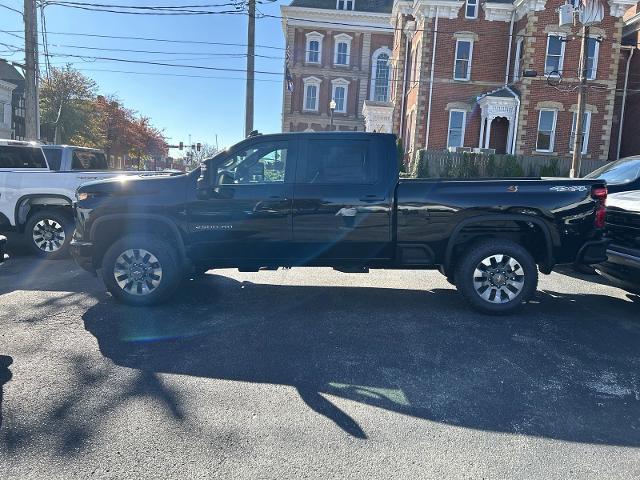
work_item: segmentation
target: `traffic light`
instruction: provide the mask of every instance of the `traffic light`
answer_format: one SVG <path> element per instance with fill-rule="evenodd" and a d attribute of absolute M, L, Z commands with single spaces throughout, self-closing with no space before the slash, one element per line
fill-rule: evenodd
<path fill-rule="evenodd" d="M 202 148 L 202 144 L 201 143 L 197 143 L 196 148 L 197 151 L 200 152 Z"/>
<path fill-rule="evenodd" d="M 184 148 L 184 142 L 180 142 L 179 145 L 179 149 L 181 152 Z"/>

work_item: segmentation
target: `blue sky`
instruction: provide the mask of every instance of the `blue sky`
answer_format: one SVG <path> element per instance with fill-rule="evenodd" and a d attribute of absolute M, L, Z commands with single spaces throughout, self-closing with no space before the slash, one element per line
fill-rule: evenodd
<path fill-rule="evenodd" d="M 194 143 L 199 142 L 215 144 L 216 133 L 221 147 L 232 144 L 242 139 L 244 132 L 244 102 L 245 88 L 244 73 L 168 67 L 56 56 L 50 61 L 58 67 L 68 62 L 97 82 L 101 94 L 117 94 L 127 107 L 151 118 L 155 126 L 164 130 L 171 143 L 188 142 L 190 134 Z M 74 32 L 110 35 L 148 37 L 168 39 L 246 44 L 247 15 L 169 16 L 126 15 L 86 11 L 48 5 L 45 10 L 50 53 L 94 56 L 221 68 L 242 69 L 246 67 L 245 47 L 162 43 L 134 40 L 120 40 L 58 35 L 52 32 Z M 281 130 L 282 74 L 284 59 L 284 38 L 279 19 L 262 18 L 257 20 L 257 33 L 258 55 L 276 58 L 256 58 L 256 70 L 280 73 L 277 75 L 256 75 L 255 127 L 264 133 L 277 132 Z M 104 2 L 93 0 L 93 3 L 140 5 L 222 4 L 228 1 L 191 0 L 187 1 L 147 0 L 143 2 L 124 0 Z M 0 30 L 14 31 L 23 29 L 21 16 L 0 7 Z M 175 52 L 175 55 L 87 50 L 76 46 Z M 279 5 L 291 3 L 285 0 L 258 6 L 261 12 L 279 16 Z M 106 70 L 215 77 L 220 78 L 201 78 L 107 72 L 97 70 Z M 22 52 L 11 54 L 0 44 L 0 57 L 22 62 L 24 56 Z M 0 31 L 0 42 L 13 45 L 21 45 L 22 40 Z M 22 0 L 0 0 L 0 4 L 22 10 Z M 222 54 L 239 54 L 239 56 L 218 56 Z"/>

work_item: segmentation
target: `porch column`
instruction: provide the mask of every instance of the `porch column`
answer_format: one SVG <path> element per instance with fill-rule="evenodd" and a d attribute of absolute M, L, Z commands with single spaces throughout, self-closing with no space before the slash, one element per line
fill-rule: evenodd
<path fill-rule="evenodd" d="M 487 121 L 485 144 L 484 148 L 488 149 L 490 144 L 491 128 L 492 123 L 495 117 L 489 117 L 488 116 Z"/>
<path fill-rule="evenodd" d="M 486 120 L 486 116 L 484 115 L 482 115 L 481 120 L 481 126 L 479 142 L 479 148 L 483 148 L 484 136 L 485 126 Z"/>
<path fill-rule="evenodd" d="M 514 127 L 515 119 L 511 117 L 507 120 L 509 120 L 509 124 L 506 149 L 507 154 L 511 154 L 513 145 L 514 137 L 513 139 L 514 133 Z"/>

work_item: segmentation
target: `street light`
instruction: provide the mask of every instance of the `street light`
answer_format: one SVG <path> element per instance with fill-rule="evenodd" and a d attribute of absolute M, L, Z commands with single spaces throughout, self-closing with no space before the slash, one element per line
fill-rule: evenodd
<path fill-rule="evenodd" d="M 333 98 L 330 102 L 329 106 L 330 110 L 330 124 L 331 130 L 333 130 L 334 122 L 334 112 L 337 106 L 336 102 Z"/>

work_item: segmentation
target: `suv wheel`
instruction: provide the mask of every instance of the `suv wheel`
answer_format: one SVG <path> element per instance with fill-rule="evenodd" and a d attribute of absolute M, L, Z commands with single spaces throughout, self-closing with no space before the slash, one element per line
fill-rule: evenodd
<path fill-rule="evenodd" d="M 474 245 L 458 264 L 455 277 L 457 288 L 473 308 L 483 313 L 498 315 L 512 313 L 520 308 L 532 298 L 537 288 L 538 278 L 537 267 L 534 260 L 528 251 L 516 243 L 506 240 L 494 239 L 490 241 L 484 241 Z"/>
<path fill-rule="evenodd" d="M 155 236 L 143 235 L 131 235 L 122 238 L 115 242 L 106 252 L 102 264 L 102 278 L 107 288 L 115 298 L 125 303 L 136 306 L 144 306 L 158 304 L 168 299 L 175 291 L 179 285 L 182 278 L 179 267 L 179 263 L 170 244 L 162 239 Z"/>
<path fill-rule="evenodd" d="M 35 213 L 28 219 L 25 228 L 25 237 L 28 245 L 31 251 L 42 258 L 51 259 L 58 259 L 68 256 L 69 246 L 74 228 L 74 223 L 71 217 L 55 210 L 43 210 Z"/>

